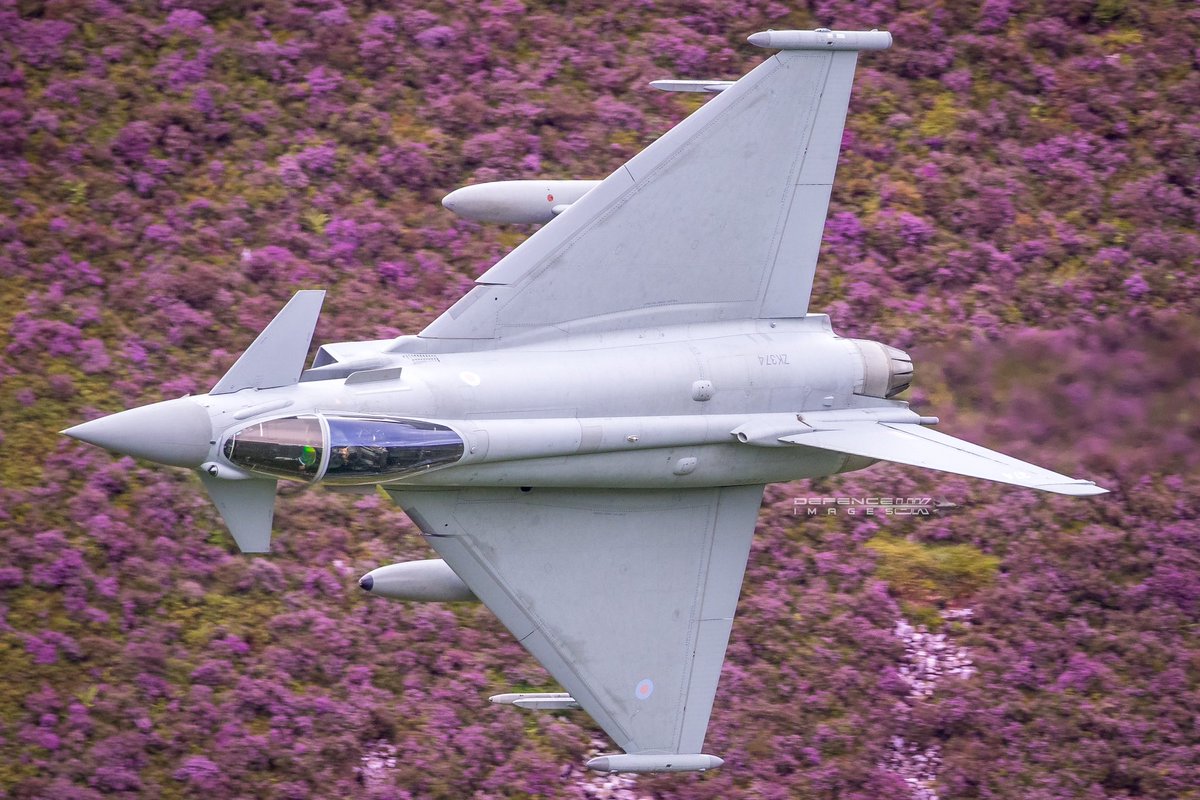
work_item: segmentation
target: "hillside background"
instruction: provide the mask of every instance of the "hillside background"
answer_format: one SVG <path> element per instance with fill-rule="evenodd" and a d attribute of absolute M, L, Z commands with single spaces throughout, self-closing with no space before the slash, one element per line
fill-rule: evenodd
<path fill-rule="evenodd" d="M 1200 750 L 1200 411 L 1200 236 L 1200 11 L 1190 2 L 991 0 L 982 3 L 705 0 L 431 2 L 420 6 L 329 0 L 0 0 L 0 783 L 0 798 L 637 797 L 674 798 L 1196 798 Z M 895 48 L 861 57 L 812 307 L 830 312 L 837 331 L 908 348 L 918 362 L 913 407 L 943 417 L 943 430 L 1112 488 L 1112 495 L 1082 501 L 891 466 L 768 490 L 706 746 L 728 765 L 706 776 L 643 777 L 614 787 L 578 768 L 602 736 L 582 713 L 538 714 L 487 705 L 486 696 L 513 686 L 555 688 L 485 608 L 391 603 L 359 592 L 356 577 L 379 564 L 430 556 L 411 523 L 382 499 L 283 491 L 270 557 L 239 556 L 193 475 L 124 460 L 56 433 L 92 416 L 209 388 L 295 289 L 328 289 L 318 343 L 418 332 L 529 231 L 471 224 L 440 208 L 440 196 L 463 184 L 499 178 L 605 176 L 702 101 L 646 88 L 657 77 L 736 79 L 767 55 L 744 41 L 755 30 L 818 27 L 890 29 Z M 794 517 L 793 499 L 810 495 L 931 495 L 959 506 L 934 518 Z"/>

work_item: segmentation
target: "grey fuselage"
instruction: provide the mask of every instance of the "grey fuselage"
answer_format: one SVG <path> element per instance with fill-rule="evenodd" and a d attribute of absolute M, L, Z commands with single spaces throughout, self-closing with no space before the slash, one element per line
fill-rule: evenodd
<path fill-rule="evenodd" d="M 210 470 L 234 467 L 220 455 L 223 438 L 253 422 L 313 413 L 369 415 L 430 421 L 449 426 L 463 438 L 465 451 L 459 463 L 392 480 L 378 479 L 361 482 L 414 486 L 505 486 L 647 488 L 749 485 L 826 475 L 868 466 L 872 460 L 814 448 L 777 446 L 771 433 L 794 431 L 803 415 L 828 415 L 840 409 L 874 408 L 887 417 L 910 422 L 917 417 L 903 403 L 854 393 L 862 386 L 864 365 L 853 341 L 834 335 L 824 314 L 801 319 L 712 323 L 575 337 L 569 341 L 481 352 L 411 353 L 423 344 L 413 336 L 385 342 L 326 345 L 322 351 L 348 363 L 367 361 L 373 366 L 347 377 L 318 380 L 321 370 L 313 370 L 296 386 L 193 398 L 213 417 L 214 445 L 209 457 Z"/>

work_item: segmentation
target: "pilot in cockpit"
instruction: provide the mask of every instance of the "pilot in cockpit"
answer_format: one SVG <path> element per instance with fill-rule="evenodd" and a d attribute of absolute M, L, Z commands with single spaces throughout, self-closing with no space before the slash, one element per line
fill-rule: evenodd
<path fill-rule="evenodd" d="M 366 445 L 354 446 L 343 445 L 334 447 L 331 452 L 328 472 L 334 474 L 351 472 L 362 473 L 372 473 L 381 471 L 385 466 L 387 454 L 386 448 Z"/>

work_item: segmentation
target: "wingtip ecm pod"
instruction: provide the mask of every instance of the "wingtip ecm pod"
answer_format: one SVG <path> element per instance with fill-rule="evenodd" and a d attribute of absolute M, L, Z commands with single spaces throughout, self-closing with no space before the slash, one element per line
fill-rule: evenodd
<path fill-rule="evenodd" d="M 748 41 L 753 45 L 767 49 L 790 50 L 881 50 L 888 49 L 892 43 L 892 35 L 886 31 L 836 31 L 825 28 L 820 28 L 812 31 L 792 30 L 778 31 L 774 30 L 762 31 L 749 36 Z"/>
<path fill-rule="evenodd" d="M 705 771 L 723 766 L 724 760 L 716 756 L 705 754 L 620 754 L 596 757 L 588 761 L 586 765 L 589 769 L 600 772 L 622 772 L 641 773 Z"/>

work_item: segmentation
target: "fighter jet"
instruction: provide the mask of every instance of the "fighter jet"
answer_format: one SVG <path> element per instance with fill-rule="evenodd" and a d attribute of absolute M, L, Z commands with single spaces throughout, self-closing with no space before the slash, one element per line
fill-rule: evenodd
<path fill-rule="evenodd" d="M 574 187 L 568 203 L 547 199 L 546 224 L 479 277 L 475 287 L 419 334 L 387 340 L 325 344 L 303 368 L 324 293 L 300 290 L 209 392 L 124 411 L 64 430 L 73 438 L 156 463 L 195 469 L 242 551 L 268 551 L 277 480 L 341 487 L 381 487 L 404 509 L 441 559 L 380 567 L 359 582 L 369 592 L 416 601 L 482 601 L 566 690 L 550 694 L 502 693 L 494 701 L 529 708 L 583 708 L 623 751 L 587 762 L 595 770 L 639 772 L 706 770 L 723 763 L 702 748 L 765 484 L 858 470 L 884 460 L 1069 495 L 1100 495 L 1100 488 L 930 429 L 937 421 L 894 399 L 914 378 L 910 356 L 883 343 L 838 337 L 826 315 L 809 312 L 810 295 L 858 54 L 891 46 L 889 32 L 819 30 L 754 33 L 749 42 L 778 51 L 735 83 L 704 82 L 713 98 L 602 181 Z"/>

